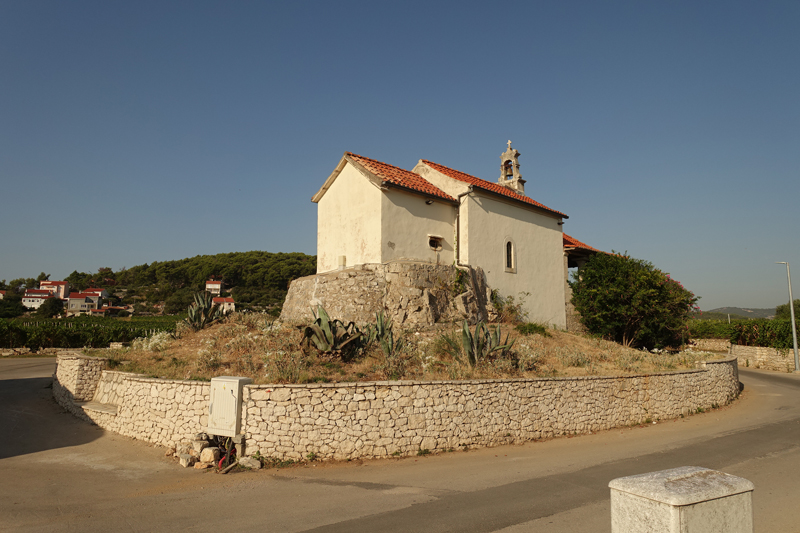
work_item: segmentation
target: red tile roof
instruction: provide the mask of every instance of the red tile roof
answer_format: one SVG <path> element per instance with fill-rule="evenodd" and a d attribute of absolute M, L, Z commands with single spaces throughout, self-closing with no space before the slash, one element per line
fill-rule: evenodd
<path fill-rule="evenodd" d="M 517 193 L 511 189 L 500 184 L 487 181 L 451 168 L 426 160 L 422 160 L 423 163 L 449 177 L 472 185 L 507 197 L 512 199 L 526 203 L 559 215 L 565 218 L 569 218 L 565 214 L 550 208 L 526 196 Z"/>
<path fill-rule="evenodd" d="M 349 160 L 356 163 L 385 182 L 428 195 L 444 199 L 455 202 L 456 200 L 437 187 L 432 184 L 419 175 L 403 169 L 349 152 L 344 153 Z"/>
<path fill-rule="evenodd" d="M 49 295 L 52 293 L 51 292 L 47 290 L 35 289 L 26 289 L 24 296 L 42 296 Z"/>
<path fill-rule="evenodd" d="M 208 281 L 207 280 L 206 285 L 212 285 L 216 284 L 217 285 L 221 285 L 222 282 L 220 281 L 215 281 L 211 280 L 213 281 Z"/>
<path fill-rule="evenodd" d="M 44 285 L 65 285 L 69 282 L 63 281 L 41 281 L 39 286 Z"/>
<path fill-rule="evenodd" d="M 563 244 L 564 248 L 579 248 L 588 250 L 593 251 L 600 252 L 600 251 L 570 236 L 563 232 Z"/>
<path fill-rule="evenodd" d="M 96 297 L 97 295 L 93 293 L 88 293 L 82 292 L 84 293 L 70 293 L 69 298 L 70 299 L 79 299 L 89 297 Z"/>
<path fill-rule="evenodd" d="M 214 302 L 212 303 L 235 303 L 233 298 L 231 297 L 214 297 L 212 301 Z"/>

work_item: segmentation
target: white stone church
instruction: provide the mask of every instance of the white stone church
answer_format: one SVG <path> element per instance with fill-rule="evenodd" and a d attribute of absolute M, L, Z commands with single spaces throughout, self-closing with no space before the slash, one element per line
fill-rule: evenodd
<path fill-rule="evenodd" d="M 563 234 L 562 225 L 567 216 L 526 196 L 518 158 L 520 154 L 508 141 L 508 148 L 501 156 L 501 175 L 496 184 L 427 160 L 422 160 L 410 171 L 348 152 L 312 199 L 318 206 L 318 236 L 317 257 L 319 274 L 366 264 L 385 264 L 395 261 L 414 261 L 445 265 L 480 267 L 484 271 L 489 287 L 504 296 L 523 296 L 527 319 L 566 328 L 566 267 L 575 265 L 575 257 L 597 251 Z"/>

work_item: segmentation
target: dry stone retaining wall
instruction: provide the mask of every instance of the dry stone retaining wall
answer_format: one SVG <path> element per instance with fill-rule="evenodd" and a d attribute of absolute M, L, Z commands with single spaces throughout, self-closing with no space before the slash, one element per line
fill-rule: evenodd
<path fill-rule="evenodd" d="M 54 396 L 58 403 L 77 416 L 117 433 L 156 444 L 171 447 L 193 438 L 195 434 L 205 431 L 207 425 L 210 384 L 205 382 L 154 379 L 135 374 L 102 370 L 106 363 L 106 359 L 81 356 L 59 356 L 54 379 Z M 92 396 L 74 394 L 72 387 L 78 385 L 80 390 L 89 391 L 88 383 L 91 379 Z"/>
<path fill-rule="evenodd" d="M 79 402 L 92 400 L 102 372 L 106 364 L 106 359 L 89 357 L 74 353 L 58 355 L 58 362 L 64 362 L 62 371 L 58 377 L 58 381 L 66 390 L 63 394 L 68 394 L 71 400 Z M 61 363 L 58 368 L 62 368 Z"/>
<path fill-rule="evenodd" d="M 783 372 L 794 372 L 794 355 L 793 350 L 778 350 L 774 348 L 736 345 L 730 345 L 730 354 L 737 358 L 739 365 L 745 367 L 758 368 Z"/>
<path fill-rule="evenodd" d="M 655 374 L 643 376 L 429 382 L 384 382 L 345 384 L 247 386 L 244 394 L 243 417 L 248 454 L 258 450 L 262 455 L 299 460 L 312 452 L 322 458 L 347 459 L 361 457 L 383 457 L 416 453 L 420 450 L 444 450 L 465 446 L 488 446 L 596 431 L 652 420 L 671 418 L 730 402 L 739 392 L 738 370 L 735 359 L 705 363 L 702 370 Z"/>
<path fill-rule="evenodd" d="M 706 351 L 725 352 L 729 352 L 731 344 L 727 339 L 719 339 L 710 338 L 706 339 L 692 339 L 689 344 L 693 349 Z"/>
<path fill-rule="evenodd" d="M 431 325 L 438 322 L 466 319 L 473 323 L 487 318 L 487 287 L 482 269 L 460 270 L 454 266 L 406 261 L 395 261 L 384 264 L 366 264 L 298 279 L 292 282 L 282 309 L 281 320 L 291 322 L 305 322 L 312 319 L 311 308 L 324 307 L 331 317 L 360 324 L 374 322 L 376 313 L 383 311 L 399 326 L 407 328 L 417 325 Z"/>
<path fill-rule="evenodd" d="M 246 438 L 246 452 L 284 459 L 301 459 L 312 453 L 322 458 L 349 459 L 413 454 L 421 450 L 443 450 L 465 446 L 488 446 L 590 432 L 652 420 L 671 418 L 730 402 L 739 392 L 737 359 L 705 362 L 696 370 L 636 376 L 422 382 L 411 381 L 296 385 L 250 385 L 243 387 L 242 432 Z M 207 429 L 210 383 L 153 379 L 119 372 L 102 371 L 93 402 L 83 405 L 74 403 L 65 384 L 75 372 L 92 367 L 69 357 L 59 358 L 54 389 L 55 398 L 72 412 L 111 431 L 164 446 L 174 447 Z"/>

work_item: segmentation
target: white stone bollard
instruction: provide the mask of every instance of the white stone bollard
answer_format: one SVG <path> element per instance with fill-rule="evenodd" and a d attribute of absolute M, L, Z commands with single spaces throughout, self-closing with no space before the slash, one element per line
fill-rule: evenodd
<path fill-rule="evenodd" d="M 709 469 L 698 467 L 681 467 L 674 469 L 615 479 L 610 482 L 612 533 L 753 533 L 752 504 L 753 483 L 745 479 Z"/>

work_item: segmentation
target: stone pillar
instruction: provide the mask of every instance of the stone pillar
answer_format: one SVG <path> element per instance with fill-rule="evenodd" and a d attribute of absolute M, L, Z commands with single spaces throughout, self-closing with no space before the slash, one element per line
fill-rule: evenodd
<path fill-rule="evenodd" d="M 753 533 L 752 504 L 753 484 L 748 480 L 716 471 L 698 467 L 681 467 L 674 469 L 615 479 L 610 482 L 612 533 Z"/>

